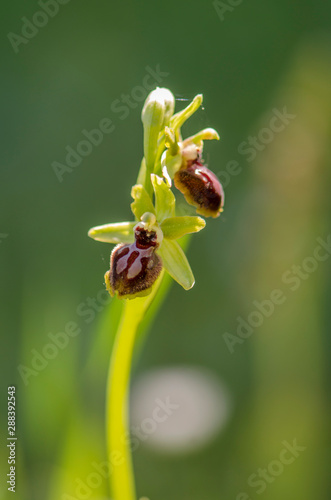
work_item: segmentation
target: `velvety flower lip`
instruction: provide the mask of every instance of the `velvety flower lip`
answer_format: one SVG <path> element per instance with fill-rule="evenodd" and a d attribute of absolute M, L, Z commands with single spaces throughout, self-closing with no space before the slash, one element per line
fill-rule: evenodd
<path fill-rule="evenodd" d="M 148 238 L 139 232 L 134 243 L 125 245 L 119 245 L 115 247 L 111 255 L 111 261 L 110 270 L 105 273 L 105 280 L 108 290 L 112 296 L 117 293 L 120 298 L 126 297 L 130 299 L 148 294 L 152 286 L 160 274 L 162 267 L 162 261 L 155 251 L 158 246 L 156 239 L 156 232 Z"/>
<path fill-rule="evenodd" d="M 179 170 L 174 177 L 174 183 L 177 189 L 183 193 L 187 202 L 197 208 L 197 213 L 206 217 L 218 217 L 223 210 L 224 202 L 224 191 L 216 175 L 204 165 L 198 161 L 185 168 Z"/>

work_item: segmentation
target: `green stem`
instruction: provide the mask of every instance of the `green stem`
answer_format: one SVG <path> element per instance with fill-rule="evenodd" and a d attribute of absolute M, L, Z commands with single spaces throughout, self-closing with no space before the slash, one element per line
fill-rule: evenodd
<path fill-rule="evenodd" d="M 111 483 L 111 489 L 114 500 L 136 500 L 132 462 L 129 444 L 129 411 L 128 398 L 131 367 L 138 327 L 143 319 L 161 284 L 163 276 L 163 271 L 154 286 L 152 291 L 148 296 L 131 300 L 126 300 L 117 332 L 110 363 L 107 387 L 106 408 L 106 426 L 107 436 L 108 458 L 112 466 Z"/>
<path fill-rule="evenodd" d="M 135 315 L 130 312 L 135 300 L 126 302 L 123 313 L 122 320 L 119 326 L 111 360 L 108 379 L 107 396 L 107 413 L 106 417 L 107 433 L 107 438 L 109 454 L 109 460 L 113 467 L 113 471 L 111 484 L 114 500 L 136 500 L 132 464 L 128 447 L 126 443 L 126 436 L 128 425 L 128 388 L 133 351 L 136 335 L 137 328 L 142 318 L 137 310 Z"/>

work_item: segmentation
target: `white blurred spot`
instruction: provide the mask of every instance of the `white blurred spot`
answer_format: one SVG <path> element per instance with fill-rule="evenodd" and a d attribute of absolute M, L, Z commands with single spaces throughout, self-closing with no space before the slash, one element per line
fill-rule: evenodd
<path fill-rule="evenodd" d="M 171 367 L 151 371 L 141 376 L 134 384 L 132 392 L 131 415 L 132 432 L 134 436 L 147 445 L 161 451 L 176 453 L 191 451 L 201 448 L 206 444 L 222 430 L 228 419 L 230 411 L 230 404 L 228 392 L 223 383 L 211 373 L 200 368 L 176 367 Z"/>

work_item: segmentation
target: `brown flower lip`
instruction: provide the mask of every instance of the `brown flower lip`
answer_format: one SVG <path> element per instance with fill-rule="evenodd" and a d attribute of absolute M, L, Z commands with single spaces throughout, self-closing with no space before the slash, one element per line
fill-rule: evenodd
<path fill-rule="evenodd" d="M 111 255 L 111 261 L 110 270 L 106 272 L 105 277 L 106 286 L 112 297 L 116 292 L 119 297 L 132 298 L 148 294 L 149 290 L 160 274 L 162 267 L 162 261 L 155 251 L 159 245 L 157 241 L 157 236 L 155 231 L 148 231 L 142 226 L 137 226 L 135 230 L 135 242 L 132 244 L 121 244 L 116 246 Z"/>
<path fill-rule="evenodd" d="M 223 210 L 224 202 L 224 192 L 221 184 L 215 174 L 199 161 L 196 161 L 177 171 L 174 177 L 174 183 L 177 189 L 182 192 L 187 202 L 197 208 L 197 213 L 207 217 L 218 217 Z"/>

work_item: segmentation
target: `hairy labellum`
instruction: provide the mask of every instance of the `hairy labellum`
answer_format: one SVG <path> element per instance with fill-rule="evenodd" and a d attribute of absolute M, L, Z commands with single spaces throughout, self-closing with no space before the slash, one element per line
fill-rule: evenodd
<path fill-rule="evenodd" d="M 185 168 L 182 168 L 175 174 L 174 179 L 175 186 L 183 193 L 187 202 L 191 205 L 197 207 L 197 213 L 204 216 L 218 217 L 223 210 L 224 200 L 224 194 L 223 189 L 216 175 L 200 162 L 196 161 Z"/>
<path fill-rule="evenodd" d="M 162 268 L 162 261 L 155 251 L 158 245 L 156 231 L 148 231 L 142 226 L 137 225 L 135 229 L 135 241 L 133 244 L 119 245 L 115 247 L 111 255 L 111 265 L 110 269 L 105 276 L 105 281 L 109 291 L 113 296 L 116 292 L 121 298 L 133 298 L 138 295 L 146 295 L 160 273 Z"/>

